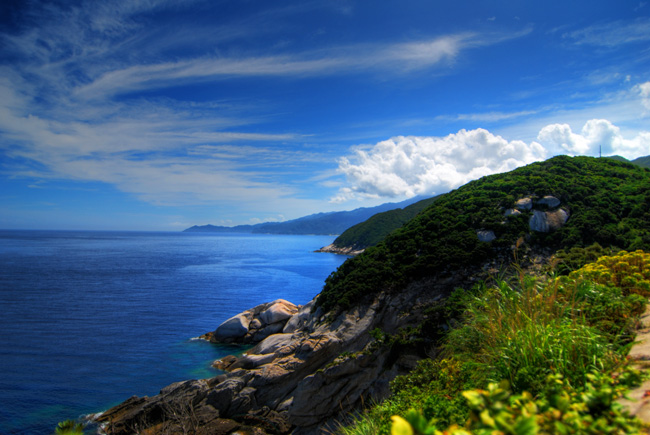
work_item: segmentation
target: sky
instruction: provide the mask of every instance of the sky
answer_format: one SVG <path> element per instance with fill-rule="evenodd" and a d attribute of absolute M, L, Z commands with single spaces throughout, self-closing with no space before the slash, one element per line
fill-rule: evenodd
<path fill-rule="evenodd" d="M 557 1 L 491 0 L 425 1 L 310 0 L 290 1 L 246 0 L 136 0 L 54 1 L 3 1 L 0 6 L 0 229 L 148 230 L 178 231 L 196 224 L 231 225 L 288 220 L 319 212 L 347 210 L 446 192 L 472 180 L 558 155 L 619 155 L 631 159 L 650 154 L 650 4 L 645 1 Z"/>

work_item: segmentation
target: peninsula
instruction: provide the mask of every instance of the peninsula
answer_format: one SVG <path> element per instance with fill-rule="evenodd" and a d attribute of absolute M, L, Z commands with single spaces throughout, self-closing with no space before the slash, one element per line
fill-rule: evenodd
<path fill-rule="evenodd" d="M 424 390 L 430 382 L 456 389 L 486 381 L 478 370 L 463 371 L 462 357 L 447 353 L 453 348 L 475 353 L 483 349 L 481 340 L 473 342 L 470 335 L 453 335 L 466 341 L 448 345 L 450 334 L 462 327 L 468 300 L 476 297 L 487 298 L 495 277 L 511 275 L 541 288 L 542 282 L 524 276 L 539 276 L 547 271 L 565 275 L 604 255 L 614 255 L 618 250 L 650 252 L 650 170 L 610 159 L 560 156 L 506 173 L 484 177 L 437 198 L 403 226 L 345 263 L 327 279 L 322 292 L 302 308 L 285 301 L 274 301 L 235 316 L 204 336 L 212 341 L 249 343 L 255 346 L 243 353 L 214 362 L 224 373 L 209 379 L 191 380 L 170 385 L 153 397 L 133 397 L 97 417 L 108 433 L 193 433 L 320 434 L 350 423 L 349 415 L 399 393 L 397 413 L 414 407 L 443 422 L 472 421 L 472 401 L 468 406 L 460 394 L 438 403 L 435 391 Z M 530 391 L 543 387 L 532 374 L 515 368 L 510 374 L 513 388 Z M 619 309 L 639 313 L 638 295 L 622 296 Z M 592 326 L 627 331 L 630 325 L 613 316 L 611 323 Z M 368 421 L 385 433 L 388 424 L 379 412 Z M 535 365 L 543 377 L 557 375 L 552 363 Z M 499 280 L 493 298 L 504 297 L 510 284 Z M 602 366 L 609 367 L 610 354 L 602 351 Z M 625 331 L 619 344 L 624 346 L 632 337 Z M 441 355 L 458 362 L 451 366 Z M 571 377 L 573 372 L 565 371 L 560 376 Z M 440 373 L 451 376 L 443 382 Z M 411 424 L 418 419 L 409 413 Z"/>

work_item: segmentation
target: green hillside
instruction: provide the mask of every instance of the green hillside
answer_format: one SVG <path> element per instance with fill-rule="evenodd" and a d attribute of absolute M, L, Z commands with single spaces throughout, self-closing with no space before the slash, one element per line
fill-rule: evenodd
<path fill-rule="evenodd" d="M 420 212 L 434 202 L 437 197 L 422 200 L 402 209 L 396 209 L 377 214 L 371 217 L 367 220 L 351 227 L 342 233 L 333 243 L 335 247 L 340 248 L 347 247 L 356 250 L 364 249 L 377 244 L 381 241 L 389 234 L 417 215 Z"/>
<path fill-rule="evenodd" d="M 345 308 L 357 303 L 365 296 L 374 294 L 381 290 L 396 291 L 412 281 L 435 275 L 443 277 L 472 266 L 481 264 L 489 259 L 504 264 L 512 260 L 514 246 L 518 240 L 525 241 L 518 250 L 519 256 L 578 246 L 588 246 L 594 243 L 629 250 L 650 249 L 650 170 L 611 159 L 560 156 L 506 173 L 485 177 L 439 197 L 434 203 L 378 245 L 347 261 L 328 278 L 317 302 L 326 311 L 337 307 Z M 506 211 L 512 208 L 517 200 L 526 197 L 541 198 L 550 194 L 561 201 L 561 208 L 570 214 L 566 225 L 549 233 L 531 232 L 529 228 L 531 210 L 505 217 Z M 489 242 L 479 241 L 477 231 L 492 231 L 497 238 Z"/>
<path fill-rule="evenodd" d="M 643 167 L 650 168 L 650 156 L 640 157 L 633 160 L 629 160 L 621 156 L 616 155 L 614 156 L 610 156 L 606 158 L 617 160 L 618 161 L 627 162 Z"/>
<path fill-rule="evenodd" d="M 650 156 L 646 156 L 644 157 L 640 157 L 632 161 L 632 163 L 643 167 L 650 168 Z"/>

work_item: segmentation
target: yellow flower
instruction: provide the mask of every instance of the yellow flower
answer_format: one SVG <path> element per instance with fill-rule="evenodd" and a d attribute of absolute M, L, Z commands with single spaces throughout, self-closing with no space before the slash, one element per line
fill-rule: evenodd
<path fill-rule="evenodd" d="M 399 416 L 396 415 L 391 417 L 392 422 L 391 431 L 391 435 L 414 435 L 414 432 L 410 424 L 406 420 Z"/>

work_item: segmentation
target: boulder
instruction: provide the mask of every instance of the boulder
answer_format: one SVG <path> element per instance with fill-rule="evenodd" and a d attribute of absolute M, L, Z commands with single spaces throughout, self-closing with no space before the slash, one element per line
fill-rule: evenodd
<path fill-rule="evenodd" d="M 230 318 L 224 322 L 213 332 L 200 336 L 212 342 L 223 343 L 231 343 L 248 344 L 257 343 L 269 336 L 283 331 L 288 321 L 299 311 L 300 307 L 282 299 L 279 299 L 275 301 L 259 305 Z"/>
<path fill-rule="evenodd" d="M 259 317 L 263 324 L 271 324 L 287 320 L 297 312 L 297 306 L 285 300 L 279 299 L 272 304 L 269 308 L 259 314 Z"/>
<path fill-rule="evenodd" d="M 556 230 L 560 228 L 565 225 L 568 220 L 569 216 L 568 212 L 563 209 L 559 209 L 552 212 L 546 212 L 548 225 L 551 230 Z"/>
<path fill-rule="evenodd" d="M 559 199 L 553 196 L 548 195 L 546 196 L 536 202 L 536 205 L 545 205 L 549 208 L 553 208 L 558 207 L 561 203 Z"/>
<path fill-rule="evenodd" d="M 490 242 L 497 238 L 493 231 L 482 230 L 477 232 L 478 239 L 483 242 Z"/>
<path fill-rule="evenodd" d="M 510 216 L 519 215 L 522 213 L 519 210 L 515 209 L 508 209 L 509 210 L 506 210 L 505 215 L 506 217 Z"/>
<path fill-rule="evenodd" d="M 531 198 L 529 197 L 525 197 L 527 198 L 522 198 L 516 201 L 515 204 L 515 208 L 519 210 L 531 210 L 533 206 L 533 202 Z"/>
<path fill-rule="evenodd" d="M 286 323 L 282 331 L 284 333 L 292 333 L 300 328 L 305 325 L 310 317 L 312 306 L 313 308 L 314 299 L 307 304 L 300 308 L 297 313 L 292 316 Z"/>
<path fill-rule="evenodd" d="M 275 334 L 268 337 L 251 349 L 249 353 L 254 354 L 263 355 L 273 353 L 282 347 L 290 343 L 292 338 L 292 334 Z"/>
<path fill-rule="evenodd" d="M 567 222 L 569 215 L 564 209 L 560 209 L 552 212 L 545 212 L 537 210 L 534 210 L 529 222 L 529 227 L 531 231 L 542 232 L 548 232 L 559 229 Z"/>
<path fill-rule="evenodd" d="M 250 318 L 244 313 L 242 313 L 232 317 L 221 324 L 214 332 L 214 338 L 219 341 L 232 341 L 238 338 L 244 337 L 249 331 Z"/>

